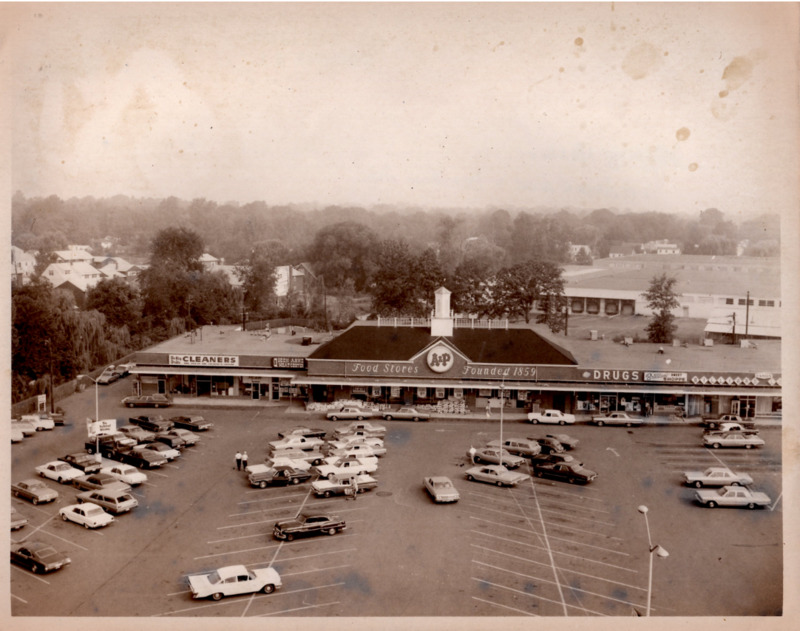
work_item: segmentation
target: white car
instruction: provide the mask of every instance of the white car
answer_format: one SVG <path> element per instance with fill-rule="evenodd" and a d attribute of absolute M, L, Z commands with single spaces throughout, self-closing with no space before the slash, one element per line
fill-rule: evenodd
<path fill-rule="evenodd" d="M 271 567 L 249 570 L 243 565 L 235 565 L 220 568 L 209 573 L 188 576 L 189 585 L 194 599 L 210 597 L 214 600 L 219 600 L 223 597 L 261 592 L 269 594 L 282 587 L 282 583 L 278 572 Z"/>
<path fill-rule="evenodd" d="M 630 417 L 627 413 L 614 411 L 603 415 L 592 417 L 591 422 L 599 426 L 608 425 L 617 425 L 630 427 L 634 425 L 642 425 L 643 421 L 641 417 Z"/>
<path fill-rule="evenodd" d="M 68 484 L 73 480 L 84 475 L 84 472 L 71 466 L 67 463 L 62 461 L 52 461 L 37 467 L 35 469 L 40 476 L 56 481 L 63 484 Z"/>
<path fill-rule="evenodd" d="M 12 428 L 19 430 L 25 437 L 35 435 L 36 429 L 32 423 L 27 421 L 19 420 L 12 420 L 11 424 Z"/>
<path fill-rule="evenodd" d="M 265 459 L 265 465 L 274 468 L 284 466 L 292 467 L 293 469 L 306 471 L 311 468 L 311 464 L 309 461 L 287 457 L 273 457 Z M 250 470 L 252 466 L 262 466 L 260 465 L 247 465 L 246 470 Z"/>
<path fill-rule="evenodd" d="M 10 437 L 12 443 L 19 442 L 23 441 L 24 437 L 24 434 L 20 428 L 16 427 L 14 423 L 11 424 Z"/>
<path fill-rule="evenodd" d="M 314 437 L 308 437 L 301 435 L 289 435 L 279 440 L 270 442 L 269 445 L 273 450 L 290 449 L 294 448 L 304 450 L 313 450 L 321 448 L 324 444 L 324 440 Z"/>
<path fill-rule="evenodd" d="M 185 446 L 193 446 L 200 442 L 200 437 L 195 433 L 189 430 L 180 428 L 173 428 L 165 434 L 176 436 L 184 440 Z"/>
<path fill-rule="evenodd" d="M 500 486 L 515 486 L 520 483 L 530 479 L 529 475 L 523 473 L 511 472 L 504 466 L 498 465 L 483 465 L 467 469 L 465 473 L 467 480 L 472 481 L 477 481 Z"/>
<path fill-rule="evenodd" d="M 713 432 L 704 434 L 703 439 L 704 446 L 713 448 L 728 447 L 749 449 L 755 447 L 760 447 L 764 445 L 765 441 L 756 435 L 742 432 Z"/>
<path fill-rule="evenodd" d="M 355 419 L 362 420 L 373 416 L 372 410 L 353 406 L 348 406 L 335 411 L 331 411 L 326 414 L 326 417 L 330 420 L 335 421 L 341 419 Z"/>
<path fill-rule="evenodd" d="M 133 451 L 151 451 L 156 453 L 170 461 L 174 460 L 182 455 L 179 450 L 170 447 L 164 443 L 160 442 L 154 442 L 152 443 L 141 444 L 133 447 Z"/>
<path fill-rule="evenodd" d="M 684 481 L 686 485 L 700 488 L 704 486 L 715 487 L 741 485 L 748 485 L 753 483 L 753 479 L 749 474 L 743 473 L 735 473 L 728 468 L 715 466 L 707 468 L 703 471 L 688 471 L 684 472 Z"/>
<path fill-rule="evenodd" d="M 460 495 L 458 491 L 454 486 L 449 478 L 442 476 L 430 476 L 424 478 L 424 485 L 426 489 L 436 503 L 447 503 L 456 502 L 460 499 Z"/>
<path fill-rule="evenodd" d="M 110 475 L 131 486 L 136 486 L 147 482 L 147 475 L 131 465 L 118 464 L 111 466 L 104 467 L 99 471 L 104 474 Z"/>
<path fill-rule="evenodd" d="M 541 423 L 557 424 L 561 425 L 570 424 L 574 424 L 576 420 L 574 414 L 569 414 L 553 409 L 546 409 L 539 412 L 532 412 L 527 415 L 528 421 L 534 424 Z"/>
<path fill-rule="evenodd" d="M 771 499 L 764 492 L 752 491 L 744 487 L 734 486 L 728 486 L 717 489 L 702 489 L 695 492 L 695 500 L 699 503 L 709 508 L 722 507 L 745 507 L 749 509 L 754 509 L 759 506 L 767 506 L 771 503 Z"/>
<path fill-rule="evenodd" d="M 335 477 L 363 473 L 372 473 L 376 471 L 378 467 L 376 458 L 373 458 L 374 463 L 364 458 L 359 458 L 347 457 L 345 458 L 332 458 L 330 462 L 326 462 L 314 468 L 321 478 L 326 478 Z"/>
<path fill-rule="evenodd" d="M 282 459 L 298 460 L 303 461 L 312 465 L 317 465 L 323 463 L 325 456 L 320 450 L 305 451 L 298 448 L 287 448 L 283 449 L 272 450 L 268 458 L 274 461 Z"/>
<path fill-rule="evenodd" d="M 21 417 L 22 421 L 31 423 L 34 427 L 36 431 L 49 430 L 53 430 L 55 426 L 55 423 L 53 419 L 46 415 L 38 414 L 28 414 Z"/>
<path fill-rule="evenodd" d="M 382 425 L 377 424 L 366 421 L 356 421 L 350 423 L 347 425 L 336 429 L 334 433 L 335 438 L 338 439 L 347 435 L 361 433 L 366 436 L 370 436 L 379 438 L 383 438 L 386 433 L 386 427 Z"/>
<path fill-rule="evenodd" d="M 376 456 L 374 457 L 385 455 L 386 449 L 383 447 L 357 443 L 342 444 L 336 445 L 340 441 L 329 442 L 328 456 L 359 456 Z"/>
<path fill-rule="evenodd" d="M 59 512 L 64 521 L 71 521 L 87 528 L 97 528 L 104 527 L 115 521 L 114 517 L 105 511 L 98 505 L 90 503 L 69 505 L 60 509 Z"/>

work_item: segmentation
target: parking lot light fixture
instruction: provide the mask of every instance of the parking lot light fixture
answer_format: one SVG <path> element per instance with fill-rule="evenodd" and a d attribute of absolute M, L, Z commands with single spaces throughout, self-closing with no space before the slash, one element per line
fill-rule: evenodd
<path fill-rule="evenodd" d="M 656 554 L 661 558 L 667 558 L 669 554 L 666 549 L 657 544 L 653 546 L 649 526 L 648 516 L 649 508 L 644 505 L 640 505 L 637 509 L 645 518 L 646 527 L 648 539 L 649 557 L 649 569 L 648 582 L 647 599 L 646 616 L 650 617 L 651 607 L 652 586 L 653 568 L 653 559 Z"/>

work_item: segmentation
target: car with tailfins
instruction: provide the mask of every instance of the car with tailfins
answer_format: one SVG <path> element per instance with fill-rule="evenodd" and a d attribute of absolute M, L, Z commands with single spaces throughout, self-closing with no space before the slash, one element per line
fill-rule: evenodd
<path fill-rule="evenodd" d="M 50 479 L 62 484 L 66 484 L 84 475 L 83 471 L 74 467 L 63 461 L 57 460 L 35 467 L 35 469 L 40 476 Z"/>
<path fill-rule="evenodd" d="M 771 503 L 771 499 L 763 492 L 753 491 L 745 487 L 739 486 L 726 486 L 718 489 L 700 489 L 695 492 L 695 500 L 699 503 L 709 508 L 722 507 L 744 507 L 750 509 L 767 506 Z"/>
<path fill-rule="evenodd" d="M 54 501 L 59 497 L 58 491 L 52 489 L 41 481 L 36 479 L 26 479 L 11 485 L 11 492 L 14 497 L 19 497 L 28 500 L 34 505 Z"/>
<path fill-rule="evenodd" d="M 114 517 L 95 504 L 86 503 L 69 505 L 60 509 L 59 514 L 64 521 L 69 521 L 83 526 L 88 529 L 92 529 L 104 527 L 114 522 Z"/>
<path fill-rule="evenodd" d="M 396 410 L 386 410 L 382 415 L 385 420 L 408 420 L 416 422 L 423 421 L 428 421 L 430 418 L 430 414 L 426 412 L 420 411 L 413 407 L 401 407 Z"/>
<path fill-rule="evenodd" d="M 36 540 L 27 540 L 23 542 L 11 544 L 10 553 L 11 562 L 26 568 L 35 573 L 43 573 L 52 572 L 60 569 L 72 561 L 66 554 L 59 552 L 49 544 Z"/>
<path fill-rule="evenodd" d="M 219 568 L 211 572 L 187 576 L 193 599 L 209 598 L 218 601 L 225 597 L 262 592 L 269 595 L 282 587 L 281 579 L 277 571 L 272 567 L 248 569 L 243 565 L 233 565 Z"/>
<path fill-rule="evenodd" d="M 328 478 L 322 478 L 315 480 L 311 483 L 311 487 L 314 494 L 318 497 L 328 498 L 334 495 L 350 495 L 354 492 L 359 493 L 376 488 L 378 484 L 377 480 L 368 474 L 362 473 L 360 474 L 351 474 L 333 475 Z"/>
<path fill-rule="evenodd" d="M 515 486 L 520 483 L 530 479 L 529 475 L 523 473 L 510 471 L 503 465 L 479 465 L 468 469 L 464 472 L 467 480 L 487 483 L 499 486 Z"/>
<path fill-rule="evenodd" d="M 294 518 L 276 522 L 273 528 L 273 535 L 276 539 L 290 541 L 296 538 L 323 534 L 334 535 L 346 529 L 346 522 L 336 515 L 311 513 L 312 514 L 301 514 Z"/>
<path fill-rule="evenodd" d="M 643 424 L 643 418 L 636 416 L 631 416 L 625 412 L 613 411 L 602 415 L 592 416 L 591 423 L 600 426 L 608 425 L 611 426 L 624 426 L 629 427 Z"/>
<path fill-rule="evenodd" d="M 457 502 L 460 498 L 460 494 L 448 477 L 442 476 L 428 476 L 423 479 L 424 487 L 435 503 L 450 503 Z"/>
<path fill-rule="evenodd" d="M 713 466 L 702 470 L 693 470 L 684 472 L 684 483 L 689 486 L 693 486 L 698 488 L 705 487 L 713 487 L 743 485 L 748 485 L 753 483 L 752 477 L 746 473 L 735 473 L 726 467 L 718 466 Z"/>

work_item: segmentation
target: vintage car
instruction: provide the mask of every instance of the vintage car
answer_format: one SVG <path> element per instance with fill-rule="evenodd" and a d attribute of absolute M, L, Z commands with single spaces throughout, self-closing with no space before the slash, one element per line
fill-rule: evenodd
<path fill-rule="evenodd" d="M 192 431 L 207 431 L 213 427 L 213 423 L 205 420 L 202 416 L 195 415 L 193 416 L 178 416 L 172 417 L 168 420 L 173 423 L 175 427 L 186 429 Z"/>
<path fill-rule="evenodd" d="M 315 428 L 309 428 L 305 426 L 297 426 L 278 433 L 279 438 L 284 438 L 288 436 L 299 435 L 309 438 L 318 438 L 323 439 L 327 433 L 327 430 Z"/>
<path fill-rule="evenodd" d="M 707 468 L 703 471 L 688 471 L 684 472 L 684 481 L 686 485 L 700 488 L 705 486 L 710 487 L 717 487 L 733 485 L 745 485 L 752 484 L 753 480 L 751 476 L 745 473 L 736 473 L 725 467 L 716 466 Z"/>
<path fill-rule="evenodd" d="M 268 460 L 275 462 L 282 460 L 295 460 L 302 461 L 315 466 L 324 462 L 325 456 L 322 452 L 317 450 L 309 451 L 305 451 L 298 448 L 287 448 L 283 449 L 271 450 Z"/>
<path fill-rule="evenodd" d="M 27 524 L 29 520 L 12 505 L 10 508 L 10 530 L 12 531 L 19 530 Z"/>
<path fill-rule="evenodd" d="M 416 410 L 416 408 L 410 407 L 402 407 L 396 410 L 389 410 L 383 413 L 383 418 L 386 420 L 410 420 L 415 422 L 422 421 L 428 421 L 430 418 L 430 414 Z"/>
<path fill-rule="evenodd" d="M 760 447 L 764 445 L 765 441 L 756 435 L 742 432 L 713 432 L 704 434 L 703 439 L 704 446 L 713 448 L 728 447 L 749 449 L 755 447 Z"/>
<path fill-rule="evenodd" d="M 32 423 L 28 421 L 24 421 L 20 419 L 13 419 L 11 422 L 11 427 L 19 431 L 26 437 L 34 435 L 36 431 L 36 427 Z"/>
<path fill-rule="evenodd" d="M 695 498 L 697 502 L 709 508 L 722 507 L 745 507 L 752 509 L 769 505 L 771 502 L 770 498 L 763 492 L 757 492 L 741 486 L 726 486 L 718 489 L 703 489 L 695 492 Z"/>
<path fill-rule="evenodd" d="M 151 469 L 160 467 L 168 462 L 167 458 L 155 451 L 149 450 L 134 450 L 128 447 L 119 447 L 113 442 L 99 441 L 99 452 L 102 456 L 122 463 L 131 465 L 138 468 Z M 96 449 L 96 443 L 94 441 L 86 443 L 86 448 L 89 454 L 94 454 Z"/>
<path fill-rule="evenodd" d="M 11 492 L 14 497 L 19 497 L 28 500 L 34 505 L 54 501 L 59 497 L 59 493 L 37 479 L 26 479 L 11 485 Z"/>
<path fill-rule="evenodd" d="M 174 460 L 181 456 L 181 452 L 177 449 L 173 448 L 162 442 L 154 442 L 137 445 L 131 451 L 146 452 L 154 452 L 170 461 Z"/>
<path fill-rule="evenodd" d="M 181 451 L 187 446 L 185 440 L 177 434 L 173 433 L 172 429 L 162 432 L 158 432 L 152 442 L 160 442 L 174 449 Z"/>
<path fill-rule="evenodd" d="M 373 410 L 352 406 L 347 406 L 341 408 L 341 409 L 327 412 L 326 417 L 331 421 L 354 419 L 361 420 L 373 417 Z"/>
<path fill-rule="evenodd" d="M 575 416 L 571 414 L 567 414 L 558 410 L 552 409 L 548 409 L 537 412 L 530 412 L 527 416 L 529 422 L 534 424 L 541 423 L 557 424 L 562 425 L 575 423 Z"/>
<path fill-rule="evenodd" d="M 173 421 L 165 419 L 162 415 L 157 415 L 149 416 L 141 415 L 140 416 L 129 418 L 129 424 L 135 425 L 145 430 L 154 434 L 161 432 L 165 432 L 173 428 Z"/>
<path fill-rule="evenodd" d="M 155 437 L 156 433 L 149 431 L 138 425 L 128 424 L 118 428 L 117 431 L 133 439 L 138 443 L 152 441 Z"/>
<path fill-rule="evenodd" d="M 722 423 L 735 423 L 747 429 L 754 429 L 755 423 L 751 420 L 742 419 L 739 415 L 731 414 L 723 414 L 715 417 L 703 417 L 702 422 L 703 426 L 710 429 L 718 429 Z"/>
<path fill-rule="evenodd" d="M 120 363 L 115 366 L 115 371 L 119 373 L 120 378 L 127 376 L 136 365 L 134 362 L 128 362 L 126 363 Z"/>
<path fill-rule="evenodd" d="M 487 447 L 475 449 L 474 454 L 474 459 L 476 463 L 480 463 L 501 464 L 508 468 L 516 468 L 526 463 L 526 459 L 522 457 L 512 454 L 504 449 L 487 446 Z"/>
<path fill-rule="evenodd" d="M 298 458 L 282 457 L 267 457 L 264 462 L 266 466 L 270 467 L 285 466 L 305 471 L 309 471 L 312 465 L 310 462 Z M 253 467 L 261 467 L 260 463 L 246 466 L 246 471 Z"/>
<path fill-rule="evenodd" d="M 534 440 L 540 445 L 541 453 L 545 454 L 556 453 L 562 453 L 567 450 L 558 440 L 550 436 L 544 437 L 528 437 L 529 440 Z"/>
<path fill-rule="evenodd" d="M 335 429 L 334 436 L 337 440 L 348 435 L 362 435 L 380 438 L 384 438 L 386 433 L 386 427 L 382 425 L 376 424 L 366 421 L 352 422 L 345 426 Z"/>
<path fill-rule="evenodd" d="M 159 436 L 175 437 L 183 441 L 184 446 L 196 446 L 200 441 L 200 437 L 190 430 L 183 428 L 174 427 L 170 430 L 162 434 L 159 434 Z"/>
<path fill-rule="evenodd" d="M 25 435 L 21 429 L 17 427 L 12 422 L 10 430 L 10 435 L 11 443 L 15 443 L 22 442 L 24 439 Z"/>
<path fill-rule="evenodd" d="M 753 428 L 747 428 L 742 424 L 734 422 L 725 421 L 719 423 L 716 429 L 706 429 L 704 433 L 727 432 L 741 432 L 747 434 L 758 434 L 760 430 Z"/>
<path fill-rule="evenodd" d="M 353 474 L 337 476 L 332 476 L 326 479 L 319 479 L 312 482 L 311 486 L 312 490 L 316 496 L 326 498 L 336 495 L 360 493 L 377 487 L 378 483 L 376 479 L 365 473 L 363 474 Z"/>
<path fill-rule="evenodd" d="M 120 514 L 131 510 L 138 506 L 138 500 L 132 496 L 129 492 L 124 492 L 115 488 L 99 489 L 78 494 L 77 498 L 79 503 L 93 503 L 114 514 Z"/>
<path fill-rule="evenodd" d="M 121 482 L 131 486 L 137 486 L 147 481 L 147 475 L 131 465 L 119 464 L 108 466 L 101 468 L 101 474 L 112 476 Z"/>
<path fill-rule="evenodd" d="M 270 448 L 274 450 L 286 449 L 291 448 L 305 450 L 305 451 L 319 449 L 325 444 L 322 439 L 314 437 L 308 437 L 301 435 L 290 435 L 276 441 L 269 442 Z"/>
<path fill-rule="evenodd" d="M 121 492 L 131 492 L 131 486 L 119 480 L 114 476 L 102 473 L 88 475 L 82 475 L 72 480 L 72 484 L 80 491 L 84 491 L 100 489 L 115 489 Z"/>
<path fill-rule="evenodd" d="M 307 470 L 294 468 L 289 466 L 279 465 L 272 467 L 265 465 L 252 465 L 247 467 L 248 475 L 248 480 L 251 486 L 262 488 L 269 486 L 273 486 L 293 484 L 298 484 L 311 478 L 311 473 Z"/>
<path fill-rule="evenodd" d="M 75 468 L 79 469 L 85 474 L 97 473 L 101 469 L 102 465 L 94 456 L 89 455 L 84 452 L 77 452 L 75 453 L 71 453 L 57 459 L 70 465 Z"/>
<path fill-rule="evenodd" d="M 344 520 L 337 516 L 328 514 L 302 514 L 292 519 L 280 521 L 275 524 L 273 530 L 273 536 L 277 539 L 290 541 L 298 537 L 311 536 L 322 534 L 334 535 L 346 529 L 346 524 Z"/>
<path fill-rule="evenodd" d="M 584 464 L 582 463 L 578 463 L 574 456 L 564 453 L 555 453 L 545 454 L 543 453 L 531 458 L 531 462 L 534 466 L 537 463 L 571 463 Z"/>
<path fill-rule="evenodd" d="M 364 458 L 346 457 L 339 458 L 335 457 L 313 468 L 312 472 L 317 473 L 320 477 L 325 478 L 344 476 L 348 476 L 361 473 L 374 473 L 377 469 L 377 459 L 368 460 Z"/>
<path fill-rule="evenodd" d="M 355 444 L 371 446 L 376 451 L 385 451 L 385 445 L 383 439 L 367 435 L 362 432 L 345 435 L 340 438 L 328 441 L 327 448 L 342 448 L 348 445 Z M 375 455 L 384 455 L 378 454 Z"/>
<path fill-rule="evenodd" d="M 84 472 L 79 469 L 73 467 L 67 463 L 62 461 L 52 461 L 40 466 L 34 468 L 40 476 L 62 483 L 68 483 L 84 475 Z"/>
<path fill-rule="evenodd" d="M 557 441 L 567 450 L 571 450 L 576 448 L 580 441 L 576 438 L 570 436 L 566 434 L 558 433 L 560 434 L 546 434 L 545 438 L 553 439 Z"/>
<path fill-rule="evenodd" d="M 628 413 L 615 411 L 613 412 L 609 412 L 603 415 L 593 416 L 590 421 L 598 426 L 609 425 L 625 426 L 630 427 L 634 425 L 642 425 L 644 420 L 640 417 L 632 417 L 627 414 Z"/>
<path fill-rule="evenodd" d="M 64 521 L 70 521 L 83 526 L 88 529 L 100 528 L 108 525 L 114 522 L 114 517 L 105 511 L 98 505 L 85 503 L 69 505 L 60 509 L 59 513 Z"/>
<path fill-rule="evenodd" d="M 467 469 L 465 473 L 467 480 L 474 481 L 483 482 L 500 486 L 514 486 L 531 478 L 527 474 L 509 471 L 505 466 L 497 465 L 483 465 Z"/>
<path fill-rule="evenodd" d="M 457 502 L 460 498 L 460 494 L 448 477 L 442 476 L 428 476 L 423 479 L 423 483 L 425 488 L 432 498 L 435 503 L 450 503 Z"/>
<path fill-rule="evenodd" d="M 172 405 L 172 398 L 168 395 L 156 393 L 157 394 L 139 395 L 131 395 L 122 399 L 121 404 L 128 407 L 152 407 L 157 408 L 164 407 L 168 407 Z"/>
<path fill-rule="evenodd" d="M 35 573 L 43 573 L 55 571 L 70 563 L 71 559 L 63 553 L 59 552 L 49 544 L 40 541 L 32 540 L 21 543 L 12 544 L 10 548 L 10 556 L 11 562 L 19 565 L 25 567 Z"/>
<path fill-rule="evenodd" d="M 541 453 L 541 447 L 537 441 L 523 438 L 507 438 L 502 441 L 502 446 L 509 453 L 528 458 L 532 457 Z M 487 447 L 498 448 L 501 446 L 501 440 L 494 440 L 487 443 Z"/>
<path fill-rule="evenodd" d="M 588 469 L 577 463 L 556 463 L 534 462 L 533 466 L 534 474 L 538 477 L 545 477 L 568 482 L 572 484 L 576 483 L 587 484 L 592 481 L 597 477 L 597 473 Z"/>
<path fill-rule="evenodd" d="M 188 582 L 194 599 L 209 598 L 218 601 L 224 597 L 261 592 L 269 594 L 282 587 L 280 575 L 271 567 L 249 570 L 243 565 L 221 567 L 209 573 L 192 575 L 188 576 Z"/>
<path fill-rule="evenodd" d="M 340 457 L 349 456 L 379 457 L 385 455 L 386 451 L 385 447 L 378 445 L 373 446 L 368 444 L 355 442 L 347 443 L 343 441 L 333 441 L 327 444 L 327 457 L 336 456 Z"/>
<path fill-rule="evenodd" d="M 108 385 L 118 380 L 123 376 L 121 371 L 114 366 L 110 365 L 104 369 L 102 373 L 99 375 L 95 381 L 97 384 L 104 385 Z"/>
<path fill-rule="evenodd" d="M 37 414 L 25 414 L 20 417 L 20 421 L 31 423 L 36 431 L 53 430 L 55 426 L 55 420 L 48 415 L 36 413 Z"/>

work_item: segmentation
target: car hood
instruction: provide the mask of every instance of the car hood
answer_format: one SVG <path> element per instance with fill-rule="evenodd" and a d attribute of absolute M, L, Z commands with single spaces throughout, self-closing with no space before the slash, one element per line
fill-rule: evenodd
<path fill-rule="evenodd" d="M 285 520 L 277 522 L 276 526 L 282 530 L 300 528 L 303 524 L 299 520 L 295 519 L 288 519 L 290 520 Z"/>

